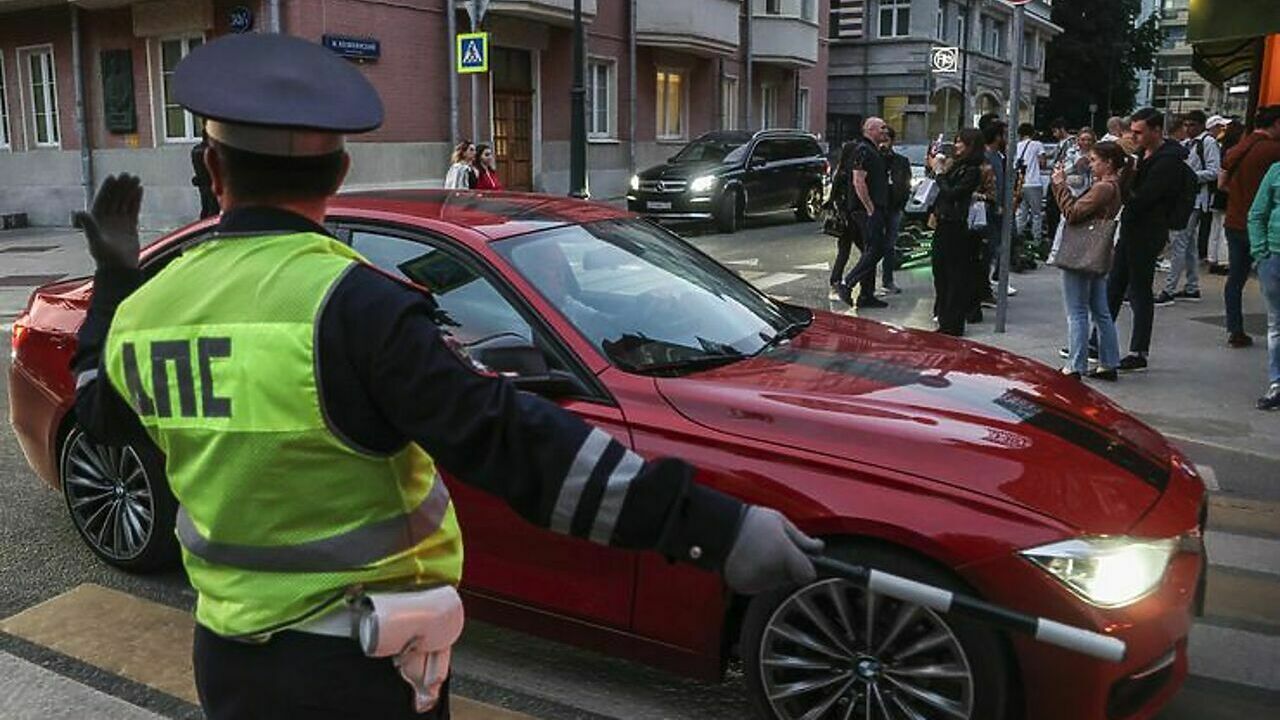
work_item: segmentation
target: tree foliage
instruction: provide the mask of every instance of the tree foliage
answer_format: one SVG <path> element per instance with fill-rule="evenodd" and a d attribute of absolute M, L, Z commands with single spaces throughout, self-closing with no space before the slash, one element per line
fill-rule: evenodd
<path fill-rule="evenodd" d="M 1050 97 L 1039 107 L 1038 120 L 1046 127 L 1055 117 L 1064 117 L 1073 128 L 1090 123 L 1090 104 L 1096 104 L 1095 124 L 1103 127 L 1108 116 L 1132 112 L 1137 90 L 1137 71 L 1152 68 L 1163 38 L 1158 12 L 1139 25 L 1137 19 L 1141 11 L 1141 0 L 1058 0 L 1053 7 L 1051 20 L 1065 30 L 1046 47 L 1046 78 L 1050 86 Z"/>

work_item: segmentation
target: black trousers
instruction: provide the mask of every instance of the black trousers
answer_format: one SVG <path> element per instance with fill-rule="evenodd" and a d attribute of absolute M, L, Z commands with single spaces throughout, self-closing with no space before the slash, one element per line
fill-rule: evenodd
<path fill-rule="evenodd" d="M 979 234 L 970 230 L 965 219 L 939 221 L 932 247 L 932 266 L 935 288 L 935 308 L 941 333 L 958 336 L 963 336 L 967 316 L 974 309 L 982 240 Z"/>
<path fill-rule="evenodd" d="M 829 283 L 834 286 L 842 281 L 844 271 L 850 257 L 853 247 L 857 246 L 860 252 L 866 252 L 866 215 L 859 213 L 849 213 L 844 232 L 837 239 L 837 255 L 832 265 Z"/>
<path fill-rule="evenodd" d="M 1157 258 L 1167 241 L 1167 231 L 1155 236 L 1136 234 L 1122 234 L 1116 246 L 1113 265 L 1108 277 L 1108 302 L 1113 319 L 1118 316 L 1124 299 L 1128 297 L 1134 318 L 1129 350 L 1136 353 L 1147 353 L 1150 348 L 1154 315 L 1154 300 L 1152 288 Z"/>
<path fill-rule="evenodd" d="M 449 720 L 447 683 L 440 703 L 430 714 L 413 713 L 411 688 L 398 674 L 390 659 L 367 658 L 354 640 L 288 631 L 277 633 L 268 643 L 257 645 L 228 640 L 198 625 L 195 630 L 193 652 L 196 685 L 202 707 L 209 720 L 275 720 L 279 718 L 399 720 Z"/>
<path fill-rule="evenodd" d="M 833 283 L 838 281 L 847 262 L 852 244 L 860 239 L 859 247 L 862 252 L 858 261 L 843 279 L 843 283 L 852 290 L 854 285 L 860 285 L 859 297 L 867 298 L 874 297 L 877 266 L 886 256 L 891 246 L 887 243 L 886 226 L 887 210 L 878 207 L 874 215 L 854 214 L 849 223 L 850 230 L 838 240 L 838 249 L 836 261 L 832 269 Z"/>

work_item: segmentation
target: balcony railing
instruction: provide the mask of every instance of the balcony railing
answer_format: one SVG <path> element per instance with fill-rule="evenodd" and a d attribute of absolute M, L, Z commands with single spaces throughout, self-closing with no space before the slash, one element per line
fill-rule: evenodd
<path fill-rule="evenodd" d="M 570 25 L 573 21 L 573 0 L 491 0 L 488 12 L 519 17 L 527 19 L 559 25 Z M 582 0 L 582 10 L 585 22 L 589 22 L 595 17 L 597 10 L 597 0 Z"/>
<path fill-rule="evenodd" d="M 739 44 L 740 4 L 737 0 L 644 0 L 637 5 L 637 41 L 643 45 L 671 47 L 699 54 L 727 54 L 735 52 Z"/>
<path fill-rule="evenodd" d="M 752 32 L 753 54 L 756 60 L 798 67 L 811 67 L 817 63 L 819 36 L 819 26 L 815 15 L 817 3 L 810 0 L 752 0 L 753 28 Z"/>

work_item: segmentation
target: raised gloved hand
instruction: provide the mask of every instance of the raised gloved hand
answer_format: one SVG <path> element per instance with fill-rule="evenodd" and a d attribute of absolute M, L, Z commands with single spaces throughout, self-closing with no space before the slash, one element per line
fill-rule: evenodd
<path fill-rule="evenodd" d="M 743 521 L 738 536 L 731 548 L 724 567 L 723 576 L 728 586 L 737 593 L 751 595 L 784 586 L 808 583 L 816 579 L 816 571 L 808 555 L 823 552 L 824 542 L 805 535 L 780 513 L 770 508 L 750 506 Z"/>
<path fill-rule="evenodd" d="M 139 248 L 138 218 L 143 192 L 139 178 L 126 174 L 106 178 L 95 197 L 91 213 L 77 212 L 76 218 L 83 228 L 90 252 L 98 268 L 136 269 L 139 265 Z"/>

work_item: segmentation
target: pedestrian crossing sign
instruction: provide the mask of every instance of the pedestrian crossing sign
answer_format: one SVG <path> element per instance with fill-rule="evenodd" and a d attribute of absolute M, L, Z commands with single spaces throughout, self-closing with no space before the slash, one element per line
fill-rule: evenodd
<path fill-rule="evenodd" d="M 477 32 L 475 33 L 462 33 L 457 36 L 457 72 L 461 74 L 489 72 L 489 32 Z"/>

